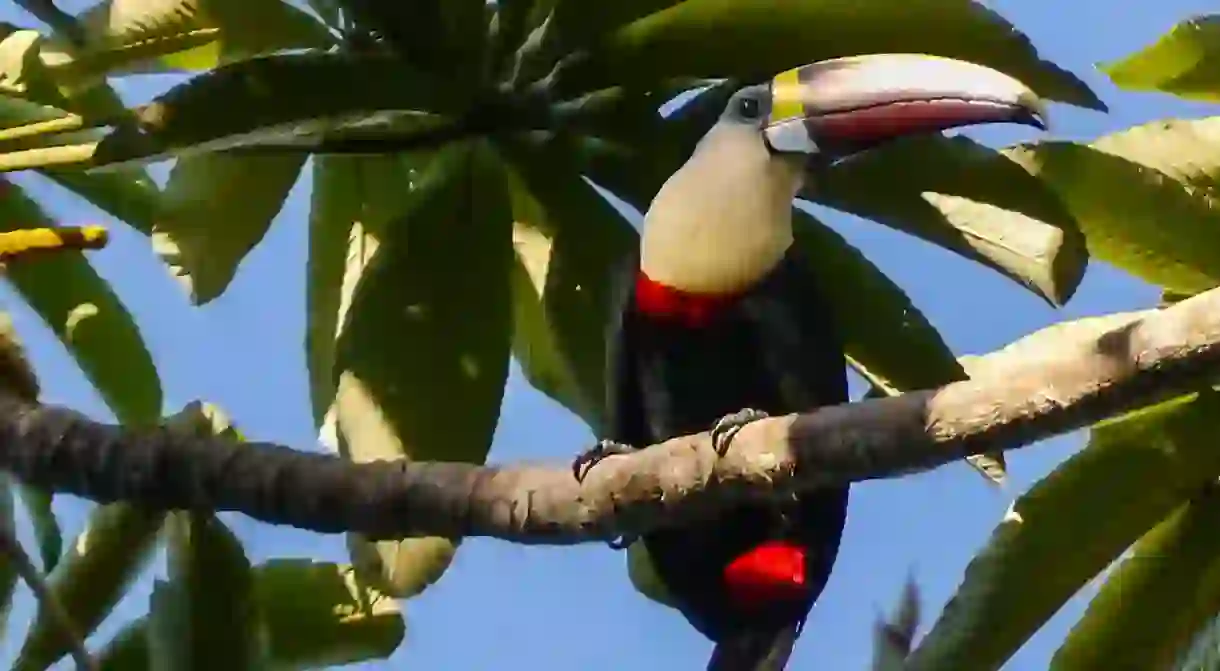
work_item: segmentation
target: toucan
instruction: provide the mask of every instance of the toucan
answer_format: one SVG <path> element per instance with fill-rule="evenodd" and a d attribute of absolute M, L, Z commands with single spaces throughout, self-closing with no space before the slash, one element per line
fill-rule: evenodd
<path fill-rule="evenodd" d="M 876 54 L 832 59 L 802 66 L 737 90 L 684 165 L 665 181 L 643 218 L 641 240 L 608 341 L 607 436 L 572 464 L 579 480 L 600 460 L 680 436 L 710 430 L 718 453 L 724 454 L 736 429 L 759 418 L 848 402 L 844 344 L 811 267 L 793 240 L 792 200 L 805 182 L 838 163 L 906 135 L 988 123 L 1019 123 L 1045 129 L 1045 112 L 1038 96 L 1016 79 L 993 69 L 959 60 L 916 54 Z M 789 500 L 748 502 L 705 520 L 658 528 L 639 539 L 673 602 L 690 624 L 714 643 L 708 671 L 779 671 L 784 669 L 802 627 L 829 578 L 846 521 L 849 487 L 835 486 L 800 493 Z"/>

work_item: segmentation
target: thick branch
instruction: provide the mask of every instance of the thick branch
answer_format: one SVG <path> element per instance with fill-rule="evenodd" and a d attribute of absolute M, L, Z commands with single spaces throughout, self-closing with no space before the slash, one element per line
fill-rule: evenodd
<path fill-rule="evenodd" d="M 413 535 L 492 536 L 526 543 L 567 544 L 642 532 L 665 520 L 705 514 L 744 497 L 783 495 L 797 488 L 893 476 L 934 467 L 986 450 L 1016 448 L 1144 405 L 1198 389 L 1220 373 L 1220 292 L 1219 288 L 1153 313 L 1059 325 L 1035 334 L 970 366 L 974 378 L 941 388 L 760 421 L 743 428 L 725 459 L 716 459 L 706 433 L 680 438 L 599 464 L 582 485 L 574 481 L 568 465 L 483 467 L 464 464 L 381 462 L 353 465 L 334 456 L 296 451 L 276 445 L 190 438 L 166 430 L 137 431 L 99 424 L 62 408 L 39 407 L 0 393 L 0 466 L 31 483 L 104 501 L 123 499 L 156 507 L 235 510 L 261 520 L 325 532 L 358 531 L 379 539 Z"/>

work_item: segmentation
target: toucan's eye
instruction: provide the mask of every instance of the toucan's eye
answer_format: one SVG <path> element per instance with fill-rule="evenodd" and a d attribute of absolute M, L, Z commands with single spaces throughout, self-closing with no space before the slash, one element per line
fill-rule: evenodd
<path fill-rule="evenodd" d="M 739 111 L 742 117 L 746 119 L 757 119 L 760 114 L 760 105 L 758 100 L 753 98 L 744 98 L 739 101 Z"/>

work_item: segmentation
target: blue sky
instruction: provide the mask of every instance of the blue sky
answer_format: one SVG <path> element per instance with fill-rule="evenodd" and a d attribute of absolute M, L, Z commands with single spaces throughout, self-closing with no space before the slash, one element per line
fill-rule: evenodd
<path fill-rule="evenodd" d="M 391 660 L 352 668 L 547 670 L 554 669 L 666 671 L 702 668 L 711 646 L 673 611 L 651 604 L 629 588 L 622 555 L 596 545 L 567 548 L 525 547 L 487 539 L 468 540 L 444 580 L 407 605 L 408 639 Z M 64 223 L 102 222 L 113 225 L 113 244 L 90 257 L 135 314 L 163 378 L 168 412 L 198 397 L 222 405 L 250 437 L 314 450 L 302 343 L 308 178 L 299 181 L 270 234 L 246 259 L 229 291 L 210 305 L 194 310 L 149 248 L 148 242 L 51 185 L 19 175 Z M 961 463 L 913 477 L 857 485 L 839 560 L 829 585 L 815 609 L 790 665 L 794 669 L 862 669 L 869 661 L 871 625 L 879 612 L 891 609 L 907 576 L 913 573 L 923 590 L 926 618 L 933 618 L 958 584 L 963 569 L 1014 497 L 1081 445 L 1081 436 L 1072 434 L 1009 456 L 1013 482 L 1005 492 L 990 487 Z M 984 353 L 1058 320 L 1150 306 L 1157 291 L 1105 266 L 1093 264 L 1075 299 L 1058 312 L 999 276 L 941 250 L 869 222 L 835 213 L 823 216 L 904 287 L 958 353 Z M 1153 94 L 1120 93 L 1093 69 L 1094 63 L 1115 58 L 1148 43 L 1185 16 L 1215 9 L 1212 2 L 1185 0 L 1116 4 L 1102 0 L 1060 3 L 1008 0 L 989 3 L 1029 35 L 1045 56 L 1084 77 L 1113 109 L 1108 116 L 1056 105 L 1051 111 L 1055 138 L 1084 139 L 1156 118 L 1204 116 L 1217 110 Z M 592 437 L 579 421 L 527 386 L 514 371 L 505 397 L 492 460 L 566 460 Z M 102 420 L 112 417 L 65 351 L 35 315 L 5 286 L 2 307 L 12 313 L 44 385 L 44 401 L 74 407 Z M 342 538 L 267 526 L 237 515 L 225 515 L 255 561 L 279 555 L 345 561 Z M 1087 587 L 1024 647 L 1005 669 L 1020 671 L 1042 669 L 1089 594 Z M 145 576 L 90 642 L 97 648 L 125 622 L 146 611 L 152 574 Z M 31 612 L 29 594 L 20 592 L 6 639 L 0 640 L 0 659 L 12 660 Z M 55 503 L 68 540 L 77 533 L 91 504 L 65 495 Z M 128 81 L 121 90 L 129 100 L 145 100 L 172 81 L 162 77 Z M 980 137 L 1002 141 L 1032 137 L 1021 131 L 994 131 Z M 0 20 L 29 23 L 12 5 L 0 6 Z M 73 11 L 88 3 L 79 0 L 62 4 Z"/>

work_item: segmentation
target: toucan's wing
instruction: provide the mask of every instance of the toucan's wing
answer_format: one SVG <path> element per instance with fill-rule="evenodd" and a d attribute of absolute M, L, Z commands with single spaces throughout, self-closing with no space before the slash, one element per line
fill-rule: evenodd
<path fill-rule="evenodd" d="M 643 404 L 643 395 L 640 383 L 636 342 L 639 335 L 639 317 L 633 309 L 636 276 L 639 260 L 638 249 L 625 258 L 619 271 L 614 277 L 610 303 L 612 311 L 608 324 L 606 339 L 606 404 L 602 437 L 636 447 L 648 445 L 648 425 Z"/>

